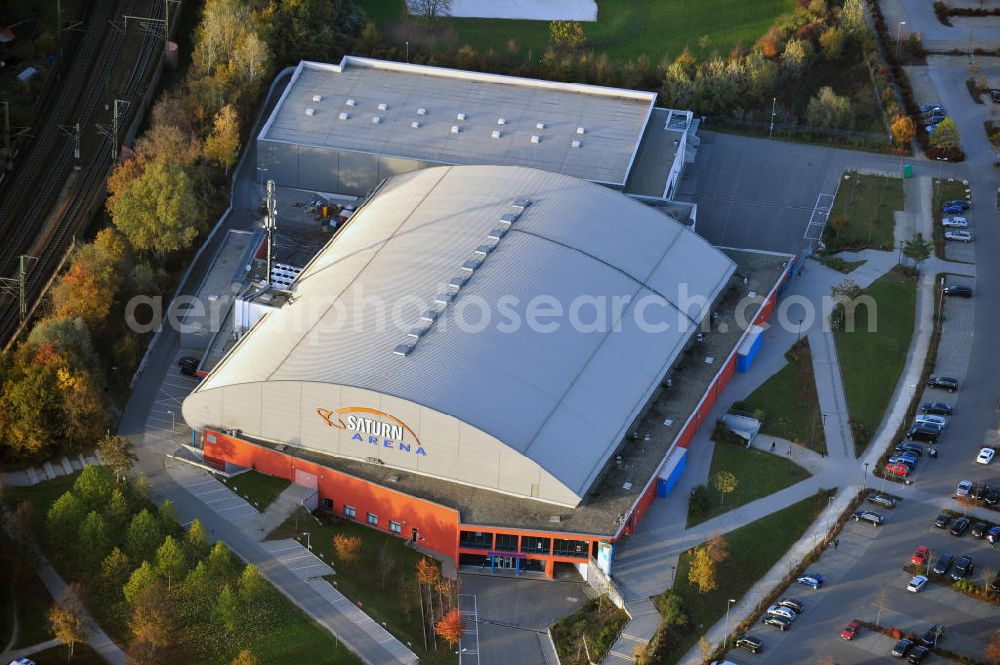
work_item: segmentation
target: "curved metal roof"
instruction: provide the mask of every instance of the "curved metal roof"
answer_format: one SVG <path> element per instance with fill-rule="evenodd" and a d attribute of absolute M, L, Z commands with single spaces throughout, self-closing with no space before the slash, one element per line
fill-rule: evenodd
<path fill-rule="evenodd" d="M 358 387 L 402 398 L 454 417 L 494 437 L 534 461 L 582 498 L 736 269 L 732 261 L 692 231 L 654 209 L 607 188 L 568 176 L 521 167 L 462 166 L 427 169 L 389 179 L 299 276 L 290 303 L 263 319 L 198 387 L 199 392 L 234 384 L 263 381 L 321 382 Z M 564 316 L 535 316 L 537 325 L 527 325 L 531 314 L 550 312 L 560 306 Z M 606 324 L 601 326 L 597 309 L 605 311 Z"/>

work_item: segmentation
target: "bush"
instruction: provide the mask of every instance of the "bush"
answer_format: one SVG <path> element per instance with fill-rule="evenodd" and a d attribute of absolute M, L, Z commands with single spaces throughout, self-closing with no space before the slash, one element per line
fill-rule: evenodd
<path fill-rule="evenodd" d="M 710 510 L 713 506 L 710 494 L 706 485 L 699 485 L 692 489 L 689 505 L 691 510 L 696 514 L 703 514 Z"/>

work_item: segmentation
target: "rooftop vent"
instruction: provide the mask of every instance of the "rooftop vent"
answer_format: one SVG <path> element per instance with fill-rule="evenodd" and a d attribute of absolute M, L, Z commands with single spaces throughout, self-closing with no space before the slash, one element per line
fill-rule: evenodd
<path fill-rule="evenodd" d="M 315 102 L 321 102 L 322 100 L 322 95 L 318 94 L 314 94 L 312 97 L 312 101 Z"/>
<path fill-rule="evenodd" d="M 536 144 L 540 143 L 540 137 L 537 135 L 532 135 L 530 139 L 531 144 Z"/>
<path fill-rule="evenodd" d="M 459 112 L 456 116 L 456 120 L 462 121 L 466 120 L 466 113 L 462 112 Z"/>
<path fill-rule="evenodd" d="M 411 127 L 415 129 L 416 129 L 420 128 L 421 124 L 420 122 L 415 120 L 416 121 L 411 122 Z"/>
<path fill-rule="evenodd" d="M 386 103 L 379 103 L 377 107 L 379 111 L 384 111 L 388 110 L 388 107 Z"/>
<path fill-rule="evenodd" d="M 345 102 L 345 105 L 352 107 L 356 105 L 356 101 L 352 98 L 348 98 Z"/>
<path fill-rule="evenodd" d="M 493 139 L 500 139 L 502 135 L 501 131 L 499 130 L 493 130 L 491 135 Z"/>
<path fill-rule="evenodd" d="M 500 221 L 510 224 L 515 222 L 519 219 L 520 215 L 520 211 L 514 211 L 503 214 Z"/>
<path fill-rule="evenodd" d="M 489 239 L 498 241 L 506 235 L 508 231 L 508 227 L 501 226 L 493 229 L 488 235 Z"/>
<path fill-rule="evenodd" d="M 348 120 L 350 117 L 350 113 L 346 112 L 340 112 L 338 116 L 340 120 Z"/>
<path fill-rule="evenodd" d="M 383 121 L 382 120 L 382 116 L 378 115 L 374 115 L 376 116 L 372 116 L 372 125 L 376 125 Z"/>
<path fill-rule="evenodd" d="M 417 115 L 418 115 L 422 116 L 427 114 L 427 110 L 424 108 L 418 108 L 417 111 Z"/>
<path fill-rule="evenodd" d="M 501 117 L 497 119 L 497 125 L 505 125 L 507 121 L 506 120 L 505 118 Z"/>
<path fill-rule="evenodd" d="M 572 142 L 571 140 L 571 147 L 574 148 L 580 148 L 582 144 L 581 141 L 577 140 L 573 140 Z"/>
<path fill-rule="evenodd" d="M 434 302 L 438 304 L 446 305 L 453 301 L 455 297 L 453 293 L 440 293 L 435 297 Z"/>
<path fill-rule="evenodd" d="M 473 257 L 465 261 L 462 266 L 462 269 L 468 271 L 472 272 L 479 268 L 483 261 L 483 256 L 476 254 Z"/>
<path fill-rule="evenodd" d="M 535 128 L 540 130 L 545 129 L 545 123 L 543 122 L 537 122 L 535 126 L 537 127 Z"/>
<path fill-rule="evenodd" d="M 516 207 L 519 207 L 523 209 L 531 205 L 531 200 L 525 199 L 516 199 L 513 205 Z"/>
<path fill-rule="evenodd" d="M 584 135 L 585 133 L 585 128 L 579 125 L 576 129 L 576 134 L 579 135 Z"/>
<path fill-rule="evenodd" d="M 474 252 L 476 254 L 484 257 L 495 249 L 496 244 L 492 243 L 480 245 Z"/>
<path fill-rule="evenodd" d="M 415 342 L 410 341 L 399 344 L 395 347 L 393 351 L 394 355 L 403 356 L 407 356 L 413 351 L 415 347 Z"/>
<path fill-rule="evenodd" d="M 424 320 L 422 320 L 407 333 L 407 337 L 417 339 L 426 333 L 432 327 L 432 322 Z"/>
<path fill-rule="evenodd" d="M 309 107 L 305 109 L 305 115 L 310 116 L 316 115 L 315 114 L 315 109 L 310 107 Z"/>
<path fill-rule="evenodd" d="M 468 282 L 469 276 L 460 274 L 454 277 L 449 281 L 448 286 L 455 290 L 459 290 Z"/>
<path fill-rule="evenodd" d="M 457 125 L 453 125 L 451 128 L 450 133 L 455 134 L 456 134 L 460 133 L 460 127 Z"/>
<path fill-rule="evenodd" d="M 433 322 L 439 317 L 440 311 L 436 309 L 427 309 L 421 316 L 421 320 L 429 322 Z"/>

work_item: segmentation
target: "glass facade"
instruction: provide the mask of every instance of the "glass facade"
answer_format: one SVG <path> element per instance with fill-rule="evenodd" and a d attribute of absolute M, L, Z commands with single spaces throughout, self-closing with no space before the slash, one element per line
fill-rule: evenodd
<path fill-rule="evenodd" d="M 508 534 L 498 533 L 496 536 L 496 541 L 494 547 L 494 551 L 505 552 L 517 552 L 518 548 L 518 534 Z"/>
<path fill-rule="evenodd" d="M 493 546 L 493 534 L 488 532 L 463 531 L 460 531 L 460 547 L 465 548 L 490 550 Z"/>
<path fill-rule="evenodd" d="M 521 552 L 529 554 L 543 554 L 548 555 L 550 552 L 551 539 L 532 536 L 522 536 L 521 541 Z"/>
<path fill-rule="evenodd" d="M 588 558 L 588 541 L 580 540 L 557 539 L 553 541 L 553 554 L 557 556 L 569 557 L 585 559 Z"/>

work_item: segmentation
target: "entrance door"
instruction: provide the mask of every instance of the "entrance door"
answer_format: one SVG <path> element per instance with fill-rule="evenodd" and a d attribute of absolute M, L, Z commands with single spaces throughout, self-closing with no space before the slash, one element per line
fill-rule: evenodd
<path fill-rule="evenodd" d="M 411 528 L 411 533 L 410 542 L 414 544 L 417 543 L 418 539 L 419 533 L 417 528 Z"/>
<path fill-rule="evenodd" d="M 294 483 L 307 488 L 316 489 L 318 484 L 316 475 L 299 469 L 295 469 L 294 479 Z"/>

